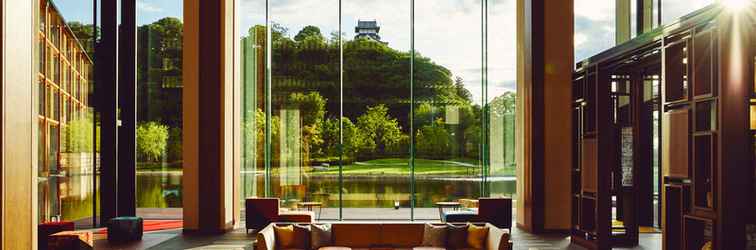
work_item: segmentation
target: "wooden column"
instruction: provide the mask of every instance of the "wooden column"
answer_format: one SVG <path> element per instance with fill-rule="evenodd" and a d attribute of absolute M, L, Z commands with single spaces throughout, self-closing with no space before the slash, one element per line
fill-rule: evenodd
<path fill-rule="evenodd" d="M 0 106 L 2 110 L 0 120 L 0 146 L 2 150 L 0 157 L 0 187 L 1 195 L 0 218 L 1 236 L 0 249 L 36 249 L 37 201 L 37 166 L 34 152 L 36 152 L 37 115 L 34 102 L 36 71 L 35 64 L 36 29 L 34 15 L 38 10 L 38 1 L 1 0 L 0 5 L 0 34 L 2 34 L 0 54 L 2 68 L 0 72 Z"/>
<path fill-rule="evenodd" d="M 239 221 L 237 184 L 238 174 L 238 132 L 239 82 L 234 63 L 236 59 L 238 42 L 235 41 L 234 0 L 207 1 L 184 0 L 184 90 L 183 95 L 184 107 L 184 155 L 183 210 L 185 225 L 184 232 L 209 233 L 217 233 L 229 230 Z"/>
<path fill-rule="evenodd" d="M 720 93 L 720 106 L 724 109 L 719 113 L 721 121 L 718 138 L 720 147 L 719 152 L 720 165 L 715 172 L 715 185 L 718 190 L 715 207 L 718 212 L 718 220 L 715 224 L 714 232 L 717 244 L 714 249 L 745 249 L 745 224 L 750 213 L 749 204 L 749 188 L 752 184 L 752 169 L 746 163 L 751 162 L 753 140 L 749 131 L 749 112 L 748 105 L 753 77 L 753 63 L 751 42 L 752 36 L 752 24 L 750 19 L 753 15 L 751 11 L 735 12 L 725 11 L 718 19 L 719 27 L 717 35 L 720 43 L 719 55 Z"/>
<path fill-rule="evenodd" d="M 517 219 L 517 226 L 529 232 L 566 231 L 570 228 L 570 199 L 572 151 L 571 83 L 574 64 L 573 45 L 573 1 L 518 0 L 518 103 L 517 117 L 521 135 L 518 144 L 517 178 L 518 182 Z"/>

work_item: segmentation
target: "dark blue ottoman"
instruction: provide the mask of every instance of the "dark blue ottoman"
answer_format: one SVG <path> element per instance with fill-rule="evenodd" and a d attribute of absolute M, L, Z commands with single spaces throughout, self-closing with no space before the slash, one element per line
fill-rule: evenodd
<path fill-rule="evenodd" d="M 459 210 L 455 211 L 450 211 L 445 213 L 444 215 L 443 222 L 451 223 L 474 222 L 478 222 L 478 216 L 476 212 L 475 211 L 463 210 Z"/>
<path fill-rule="evenodd" d="M 143 219 L 139 217 L 117 217 L 110 220 L 107 224 L 107 237 L 109 242 L 114 243 L 122 243 L 127 242 L 138 241 L 142 239 L 143 231 Z"/>

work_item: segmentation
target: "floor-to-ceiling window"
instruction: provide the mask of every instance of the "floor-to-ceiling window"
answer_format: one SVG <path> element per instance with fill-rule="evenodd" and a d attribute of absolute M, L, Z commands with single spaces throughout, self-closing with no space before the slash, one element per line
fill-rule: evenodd
<path fill-rule="evenodd" d="M 347 0 L 286 2 L 278 1 L 252 0 L 241 2 L 240 19 L 242 99 L 242 196 L 269 196 L 281 198 L 282 206 L 291 209 L 305 209 L 317 202 L 314 210 L 320 219 L 439 219 L 437 202 L 492 196 L 511 196 L 514 191 L 514 164 L 515 32 L 515 1 L 433 1 L 417 0 L 367 1 Z"/>
<path fill-rule="evenodd" d="M 138 19 L 137 40 L 137 120 L 136 138 L 137 146 L 136 188 L 137 214 L 148 219 L 176 219 L 182 217 L 182 154 L 182 124 L 183 120 L 182 105 L 182 61 L 183 29 L 182 10 L 183 2 L 179 0 L 139 0 L 137 4 Z"/>
<path fill-rule="evenodd" d="M 92 83 L 94 22 L 92 1 L 79 2 L 42 0 L 39 2 L 37 43 L 39 68 L 34 84 L 37 91 L 37 112 L 38 128 L 37 132 L 38 160 L 38 219 L 40 223 L 62 220 L 74 222 L 79 227 L 90 227 L 96 214 L 96 207 L 99 202 L 96 190 L 95 180 L 98 145 L 95 134 L 97 124 L 90 95 L 94 88 Z"/>

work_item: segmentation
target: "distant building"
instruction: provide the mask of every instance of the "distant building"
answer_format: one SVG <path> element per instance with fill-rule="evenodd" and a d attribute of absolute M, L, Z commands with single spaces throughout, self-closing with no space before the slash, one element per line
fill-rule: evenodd
<path fill-rule="evenodd" d="M 355 28 L 355 39 L 364 38 L 371 39 L 377 41 L 381 41 L 381 38 L 379 34 L 380 30 L 380 26 L 378 26 L 377 20 L 366 21 L 358 20 L 358 24 Z"/>

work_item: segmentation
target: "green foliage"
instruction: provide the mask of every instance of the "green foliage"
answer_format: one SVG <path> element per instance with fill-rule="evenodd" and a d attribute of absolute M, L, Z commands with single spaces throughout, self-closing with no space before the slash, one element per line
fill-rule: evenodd
<path fill-rule="evenodd" d="M 450 158 L 451 154 L 453 140 L 449 132 L 443 127 L 443 120 L 439 119 L 432 124 L 423 126 L 417 133 L 416 141 L 417 155 L 420 157 L 431 159 L 446 159 Z"/>
<path fill-rule="evenodd" d="M 96 29 L 95 29 L 94 25 L 90 24 L 84 24 L 78 21 L 72 21 L 67 24 L 70 29 L 76 38 L 78 39 L 79 43 L 84 49 L 91 58 L 94 54 L 93 44 L 94 34 Z"/>
<path fill-rule="evenodd" d="M 345 162 L 349 162 L 357 157 L 358 152 L 362 150 L 366 150 L 365 135 L 352 121 L 345 117 L 341 119 L 343 124 L 339 124 L 339 119 L 328 119 L 323 122 L 323 150 L 319 157 L 327 157 L 338 156 L 341 152 L 339 151 L 340 137 L 340 125 L 343 126 L 343 154 Z"/>
<path fill-rule="evenodd" d="M 415 107 L 414 118 L 414 125 L 417 127 L 421 127 L 432 124 L 438 115 L 438 112 L 435 111 L 433 106 L 427 103 L 423 103 Z"/>
<path fill-rule="evenodd" d="M 382 155 L 389 150 L 398 146 L 402 139 L 401 127 L 396 119 L 392 118 L 388 113 L 388 108 L 384 105 L 379 105 L 372 107 L 368 107 L 366 113 L 357 118 L 357 128 L 365 134 L 365 144 L 361 153 L 368 156 Z"/>
<path fill-rule="evenodd" d="M 161 159 L 165 154 L 169 134 L 167 126 L 154 122 L 146 122 L 148 123 L 140 124 L 137 128 L 137 150 L 138 154 L 143 161 L 151 161 L 155 162 Z"/>
<path fill-rule="evenodd" d="M 515 110 L 516 100 L 516 93 L 511 92 L 507 92 L 493 99 L 489 104 L 492 116 L 503 116 L 506 114 L 513 114 L 517 111 Z"/>
<path fill-rule="evenodd" d="M 77 153 L 92 152 L 93 132 L 93 125 L 91 116 L 87 115 L 86 117 L 70 121 L 65 128 L 62 151 L 68 153 Z"/>
<path fill-rule="evenodd" d="M 294 38 L 295 41 L 300 42 L 310 38 L 315 39 L 320 41 L 324 41 L 325 40 L 321 32 L 320 28 L 316 27 L 317 26 L 308 25 L 303 28 Z"/>

